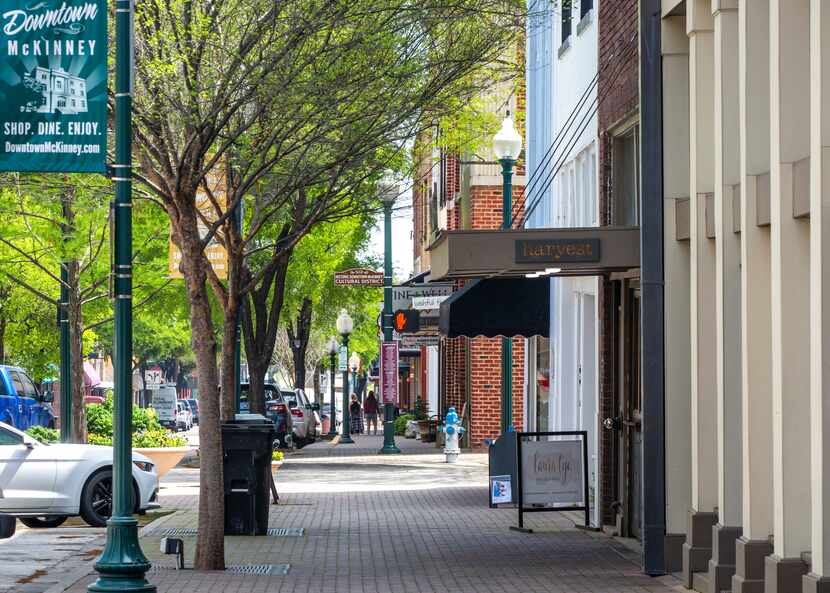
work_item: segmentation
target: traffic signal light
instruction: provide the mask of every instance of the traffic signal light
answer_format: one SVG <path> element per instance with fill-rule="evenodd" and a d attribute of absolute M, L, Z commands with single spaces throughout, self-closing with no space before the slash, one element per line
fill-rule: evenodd
<path fill-rule="evenodd" d="M 393 328 L 399 333 L 414 333 L 420 330 L 420 326 L 419 319 L 420 315 L 418 310 L 411 309 L 413 310 L 399 310 L 394 313 L 393 320 Z"/>

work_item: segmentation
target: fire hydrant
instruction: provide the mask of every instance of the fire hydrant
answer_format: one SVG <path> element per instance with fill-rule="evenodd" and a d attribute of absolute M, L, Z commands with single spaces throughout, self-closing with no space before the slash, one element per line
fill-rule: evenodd
<path fill-rule="evenodd" d="M 443 429 L 445 436 L 445 446 L 444 451 L 447 463 L 455 463 L 460 453 L 459 440 L 460 434 L 464 432 L 464 428 L 461 425 L 461 420 L 457 414 L 454 407 L 450 407 L 446 416 Z"/>

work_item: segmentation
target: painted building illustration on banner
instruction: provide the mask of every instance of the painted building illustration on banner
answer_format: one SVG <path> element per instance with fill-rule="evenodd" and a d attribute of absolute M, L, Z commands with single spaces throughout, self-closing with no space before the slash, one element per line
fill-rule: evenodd
<path fill-rule="evenodd" d="M 87 105 L 86 80 L 67 72 L 61 68 L 48 68 L 40 66 L 36 66 L 24 76 L 21 82 L 30 92 L 25 95 L 27 100 L 20 108 L 20 112 L 58 113 L 69 114 L 87 113 Z"/>

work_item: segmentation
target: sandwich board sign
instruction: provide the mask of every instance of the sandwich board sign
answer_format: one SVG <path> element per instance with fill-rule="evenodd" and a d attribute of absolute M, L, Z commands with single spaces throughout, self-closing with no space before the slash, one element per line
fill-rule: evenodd
<path fill-rule="evenodd" d="M 518 527 L 510 527 L 519 531 L 533 532 L 524 527 L 524 512 L 535 512 L 575 510 L 585 511 L 585 526 L 590 526 L 590 506 L 588 490 L 588 464 L 587 431 L 557 431 L 553 432 L 516 432 L 516 463 L 518 487 L 515 497 L 518 509 Z"/>
<path fill-rule="evenodd" d="M 0 114 L 0 171 L 43 172 L 83 172 L 102 173 L 106 172 L 107 106 L 107 28 L 108 6 L 104 0 L 60 0 L 56 2 L 13 0 L 4 4 L 0 19 L 0 100 L 4 108 Z"/>

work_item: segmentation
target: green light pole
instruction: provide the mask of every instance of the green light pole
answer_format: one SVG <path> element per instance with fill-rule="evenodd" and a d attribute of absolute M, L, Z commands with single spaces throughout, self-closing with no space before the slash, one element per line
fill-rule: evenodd
<path fill-rule="evenodd" d="M 145 579 L 145 574 L 150 568 L 150 563 L 143 554 L 138 541 L 137 521 L 132 517 L 133 504 L 132 473 L 132 275 L 131 120 L 133 12 L 132 0 L 115 0 L 116 22 L 115 159 L 113 180 L 115 184 L 114 219 L 114 261 L 113 278 L 115 319 L 114 362 L 115 394 L 113 426 L 113 512 L 107 527 L 107 539 L 104 552 L 94 565 L 100 577 L 87 589 L 92 592 L 156 593 L 156 588 Z"/>
<path fill-rule="evenodd" d="M 336 416 L 335 389 L 335 380 L 336 358 L 338 350 L 337 343 L 335 338 L 331 338 L 328 347 L 330 359 L 330 426 L 327 436 L 332 439 L 337 435 Z"/>
<path fill-rule="evenodd" d="M 503 185 L 502 214 L 502 229 L 509 229 L 512 224 L 512 179 L 514 166 L 521 151 L 522 141 L 521 136 L 516 129 L 508 111 L 499 131 L 493 139 L 493 150 L 502 167 Z M 502 433 L 513 431 L 512 402 L 512 372 L 513 362 L 511 337 L 502 337 L 501 376 L 502 405 L 501 416 L 501 427 Z"/>
<path fill-rule="evenodd" d="M 69 296 L 68 285 L 68 272 L 66 264 L 62 263 L 60 269 L 61 286 L 60 291 L 60 302 L 58 306 L 58 316 L 60 335 L 60 392 L 59 396 L 60 406 L 60 442 L 67 443 L 71 441 L 71 421 L 72 417 L 71 410 L 71 365 L 70 332 L 68 312 Z"/>
<path fill-rule="evenodd" d="M 243 306 L 239 305 L 236 314 L 237 329 L 235 343 L 234 361 L 235 383 L 234 412 L 240 413 L 241 391 L 241 354 L 242 324 Z M 235 209 L 234 216 L 237 231 L 241 234 L 242 230 L 242 203 L 241 200 Z"/>
<path fill-rule="evenodd" d="M 355 444 L 350 435 L 349 389 L 349 374 L 347 363 L 342 370 L 343 375 L 342 416 L 342 435 L 339 444 Z M 345 360 L 348 361 L 348 348 L 349 336 L 353 329 L 353 321 L 346 310 L 342 309 L 336 321 L 337 330 L 342 338 L 342 346 L 345 351 Z"/>
<path fill-rule="evenodd" d="M 383 329 L 384 341 L 391 342 L 393 338 L 392 283 L 392 257 L 391 218 L 392 209 L 397 193 L 397 187 L 395 183 L 387 179 L 383 183 L 380 196 L 384 210 L 384 290 L 383 313 Z M 401 452 L 395 443 L 394 416 L 394 402 L 384 402 L 384 420 L 383 424 L 384 444 L 379 453 L 384 454 L 397 454 Z M 383 398 L 383 388 L 381 384 L 381 398 Z M 385 380 L 381 376 L 381 383 Z"/>

